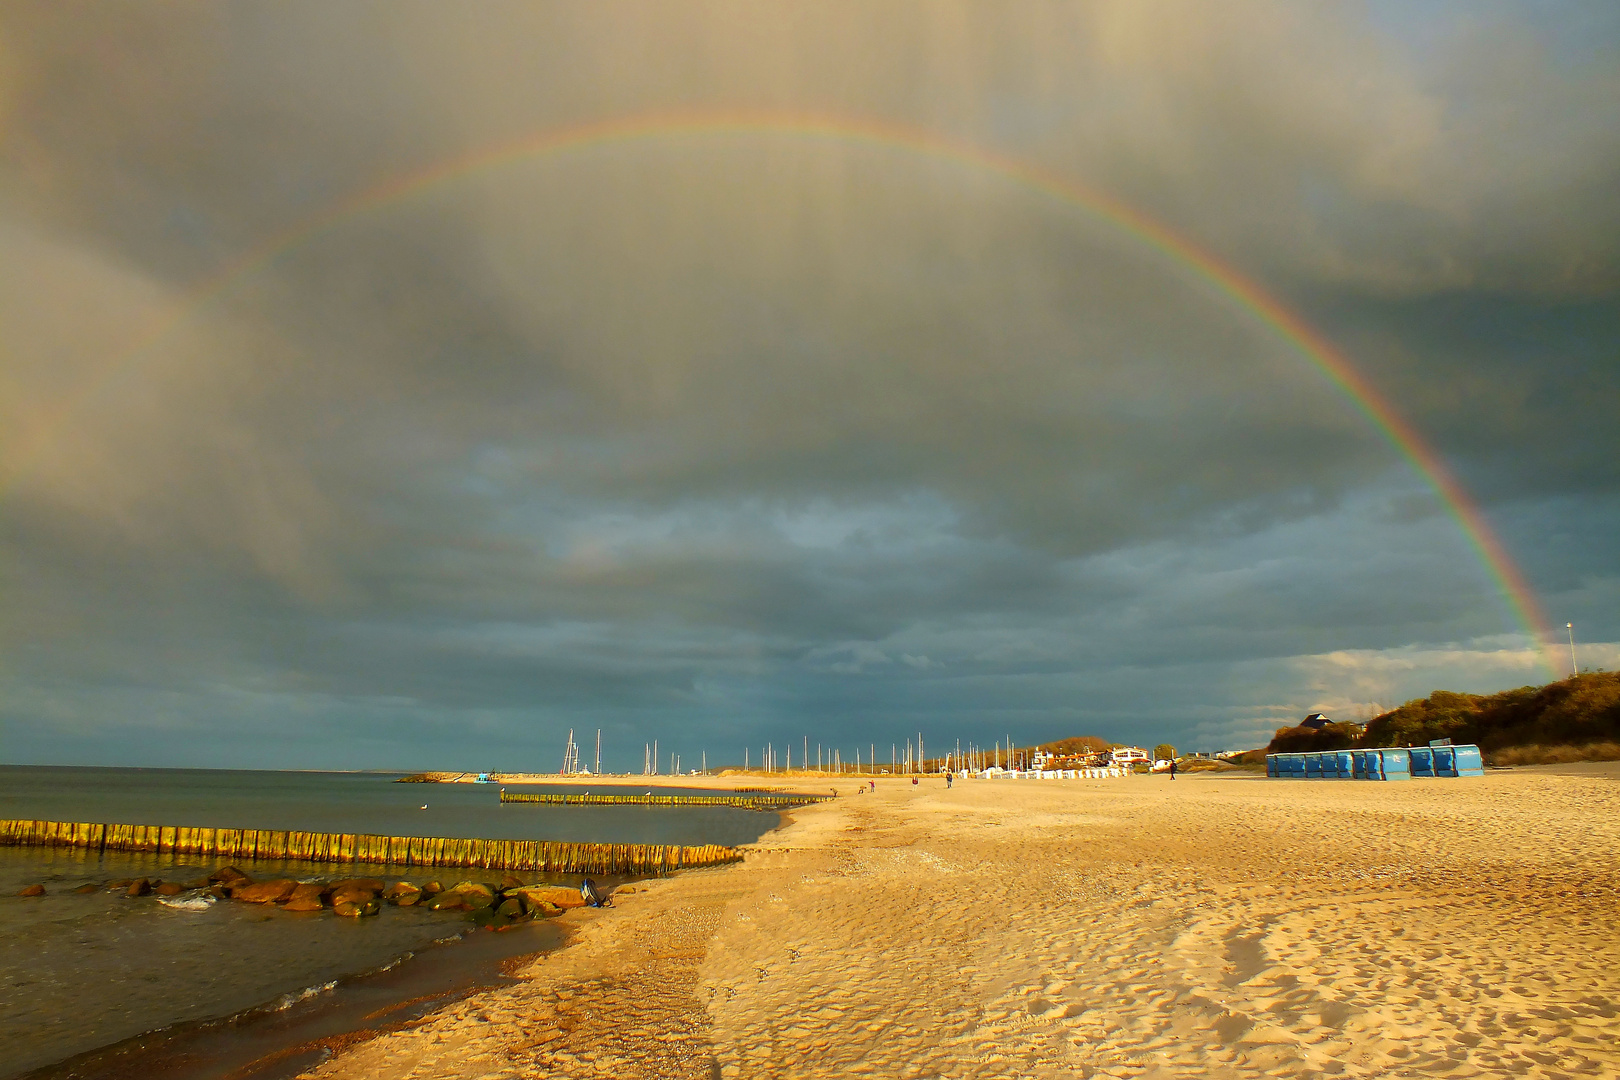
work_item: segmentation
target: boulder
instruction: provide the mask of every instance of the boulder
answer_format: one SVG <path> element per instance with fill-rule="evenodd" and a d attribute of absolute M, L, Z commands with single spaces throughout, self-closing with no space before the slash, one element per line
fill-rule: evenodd
<path fill-rule="evenodd" d="M 147 895 L 151 890 L 150 881 L 145 877 L 133 880 L 127 888 L 125 895 L 132 898 Z"/>
<path fill-rule="evenodd" d="M 442 892 L 444 887 L 441 883 L 436 880 L 430 880 L 421 886 L 422 892 L 426 894 L 436 894 Z"/>
<path fill-rule="evenodd" d="M 585 901 L 579 890 L 565 886 L 543 885 L 532 885 L 516 890 L 512 890 L 512 894 L 521 897 L 528 906 L 534 907 L 542 903 L 548 903 L 559 908 L 571 908 L 584 906 Z"/>
<path fill-rule="evenodd" d="M 214 883 L 212 879 L 208 877 L 203 877 L 185 883 L 185 889 L 205 889 Z"/>
<path fill-rule="evenodd" d="M 514 889 L 523 887 L 525 883 L 519 878 L 511 874 L 506 874 L 502 876 L 500 885 L 502 890 Z"/>
<path fill-rule="evenodd" d="M 495 891 L 487 885 L 478 882 L 464 881 L 458 883 L 449 890 L 451 893 L 460 894 L 469 908 L 478 909 L 493 907 L 497 901 Z"/>
<path fill-rule="evenodd" d="M 409 882 L 398 882 L 383 893 L 383 898 L 399 906 L 414 906 L 424 895 L 421 889 Z"/>
<path fill-rule="evenodd" d="M 72 890 L 75 894 L 88 894 L 100 891 L 102 887 L 93 883 L 89 883 L 80 886 Z"/>
<path fill-rule="evenodd" d="M 153 884 L 152 889 L 154 893 L 163 896 L 175 896 L 187 891 L 185 886 L 178 883 L 168 882 L 158 882 Z"/>
<path fill-rule="evenodd" d="M 226 866 L 209 875 L 208 881 L 223 884 L 229 888 L 252 883 L 252 879 L 234 866 Z"/>
<path fill-rule="evenodd" d="M 278 879 L 233 887 L 229 890 L 231 897 L 236 900 L 257 903 L 279 903 L 287 899 L 299 883 L 291 879 Z"/>
<path fill-rule="evenodd" d="M 334 914 L 345 917 L 358 918 L 363 914 L 363 905 L 347 901 L 334 903 L 333 908 Z"/>
<path fill-rule="evenodd" d="M 42 896 L 46 894 L 46 890 L 42 884 L 34 884 L 26 886 L 15 895 L 21 897 L 31 897 Z"/>
<path fill-rule="evenodd" d="M 498 906 L 496 910 L 499 915 L 512 919 L 522 917 L 525 913 L 525 908 L 523 902 L 515 896 L 503 900 Z"/>
<path fill-rule="evenodd" d="M 342 888 L 333 890 L 330 894 L 331 903 L 335 906 L 340 903 L 352 903 L 364 905 L 377 899 L 376 894 L 369 890 L 351 886 L 346 886 Z"/>
<path fill-rule="evenodd" d="M 108 882 L 106 887 L 111 890 L 122 890 L 126 889 L 132 884 L 134 879 L 117 879 Z"/>
<path fill-rule="evenodd" d="M 440 892 L 429 897 L 424 904 L 428 909 L 438 911 L 451 911 L 467 909 L 469 907 L 462 894 L 451 892 Z"/>
<path fill-rule="evenodd" d="M 386 883 L 380 879 L 372 878 L 350 878 L 333 882 L 329 887 L 333 893 L 346 889 L 357 889 L 376 894 L 382 893 L 386 887 Z"/>
<path fill-rule="evenodd" d="M 288 911 L 317 911 L 322 909 L 323 887 L 317 883 L 300 883 L 294 888 L 282 908 Z"/>
<path fill-rule="evenodd" d="M 545 901 L 527 904 L 531 918 L 548 918 L 562 914 L 564 909 L 552 903 Z"/>

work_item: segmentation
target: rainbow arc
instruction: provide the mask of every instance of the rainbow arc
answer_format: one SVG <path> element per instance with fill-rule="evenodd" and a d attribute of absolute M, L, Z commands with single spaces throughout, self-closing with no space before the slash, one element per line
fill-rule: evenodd
<path fill-rule="evenodd" d="M 987 171 L 1091 215 L 1182 266 L 1209 283 L 1288 344 L 1323 375 L 1411 465 L 1455 521 L 1502 596 L 1515 621 L 1531 639 L 1552 679 L 1561 671 L 1549 650 L 1555 636 L 1532 589 L 1473 499 L 1438 454 L 1403 415 L 1335 345 L 1246 274 L 1158 220 L 1114 196 L 1034 163 L 929 131 L 879 120 L 805 113 L 720 110 L 644 113 L 547 131 L 490 146 L 366 188 L 243 252 L 191 288 L 182 300 L 45 417 L 0 480 L 0 494 L 12 486 L 81 404 L 202 308 L 278 258 L 350 218 L 395 204 L 481 172 L 522 161 L 636 140 L 722 134 L 754 134 L 872 144 Z"/>

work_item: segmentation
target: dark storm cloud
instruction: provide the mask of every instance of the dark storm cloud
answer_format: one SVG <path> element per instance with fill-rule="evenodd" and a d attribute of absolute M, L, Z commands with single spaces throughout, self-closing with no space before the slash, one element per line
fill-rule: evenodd
<path fill-rule="evenodd" d="M 1149 729 L 1248 732 L 1263 702 L 1292 704 L 1308 657 L 1489 638 L 1511 627 L 1491 582 L 1388 445 L 1285 341 L 1202 279 L 1105 222 L 990 173 L 888 147 L 766 133 L 655 137 L 504 164 L 332 222 L 199 300 L 194 287 L 236 256 L 380 182 L 522 136 L 645 111 L 740 107 L 879 117 L 998 149 L 1118 193 L 1262 278 L 1340 340 L 1491 505 L 1539 584 L 1611 639 L 1612 541 L 1593 525 L 1615 490 L 1620 392 L 1615 64 L 1509 14 L 1421 19 L 1335 7 L 820 5 L 812 15 L 747 6 L 389 5 L 8 8 L 0 60 L 0 315 L 4 325 L 8 715 L 32 758 L 82 759 L 84 731 L 171 732 L 170 748 L 207 734 L 230 761 L 432 764 L 465 722 L 496 747 L 548 747 L 570 724 L 607 723 L 626 747 L 657 726 L 748 744 L 752 733 L 807 725 L 1019 720 L 1021 738 L 1087 725 L 1121 739 Z M 1553 512 L 1560 545 L 1519 524 Z"/>

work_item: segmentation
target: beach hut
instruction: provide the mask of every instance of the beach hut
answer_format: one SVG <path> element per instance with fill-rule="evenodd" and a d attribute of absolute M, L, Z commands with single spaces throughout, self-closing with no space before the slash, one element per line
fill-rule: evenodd
<path fill-rule="evenodd" d="M 1433 747 L 1433 775 L 1441 777 L 1482 776 L 1484 771 L 1482 755 L 1478 745 L 1466 744 L 1465 745 Z"/>
<path fill-rule="evenodd" d="M 1382 748 L 1374 752 L 1379 760 L 1380 779 L 1390 781 L 1411 779 L 1411 763 L 1410 752 L 1404 748 Z"/>
<path fill-rule="evenodd" d="M 1436 776 L 1435 763 L 1437 754 L 1436 748 L 1426 747 L 1414 747 L 1409 750 L 1411 763 L 1411 776 L 1431 778 Z"/>

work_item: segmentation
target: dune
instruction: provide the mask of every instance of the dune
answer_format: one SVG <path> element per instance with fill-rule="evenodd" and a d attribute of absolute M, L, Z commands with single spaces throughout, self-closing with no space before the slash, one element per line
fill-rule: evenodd
<path fill-rule="evenodd" d="M 1620 1073 L 1620 783 L 1610 771 L 1577 775 L 1515 770 L 1473 779 L 1375 783 L 1200 777 L 1083 781 L 878 782 L 878 791 L 797 811 L 737 864 L 646 883 L 605 911 L 568 914 L 574 941 L 526 968 L 523 982 L 456 1004 L 413 1028 L 357 1044 L 308 1075 L 321 1078 L 450 1077 L 905 1077 L 1610 1076 Z"/>

